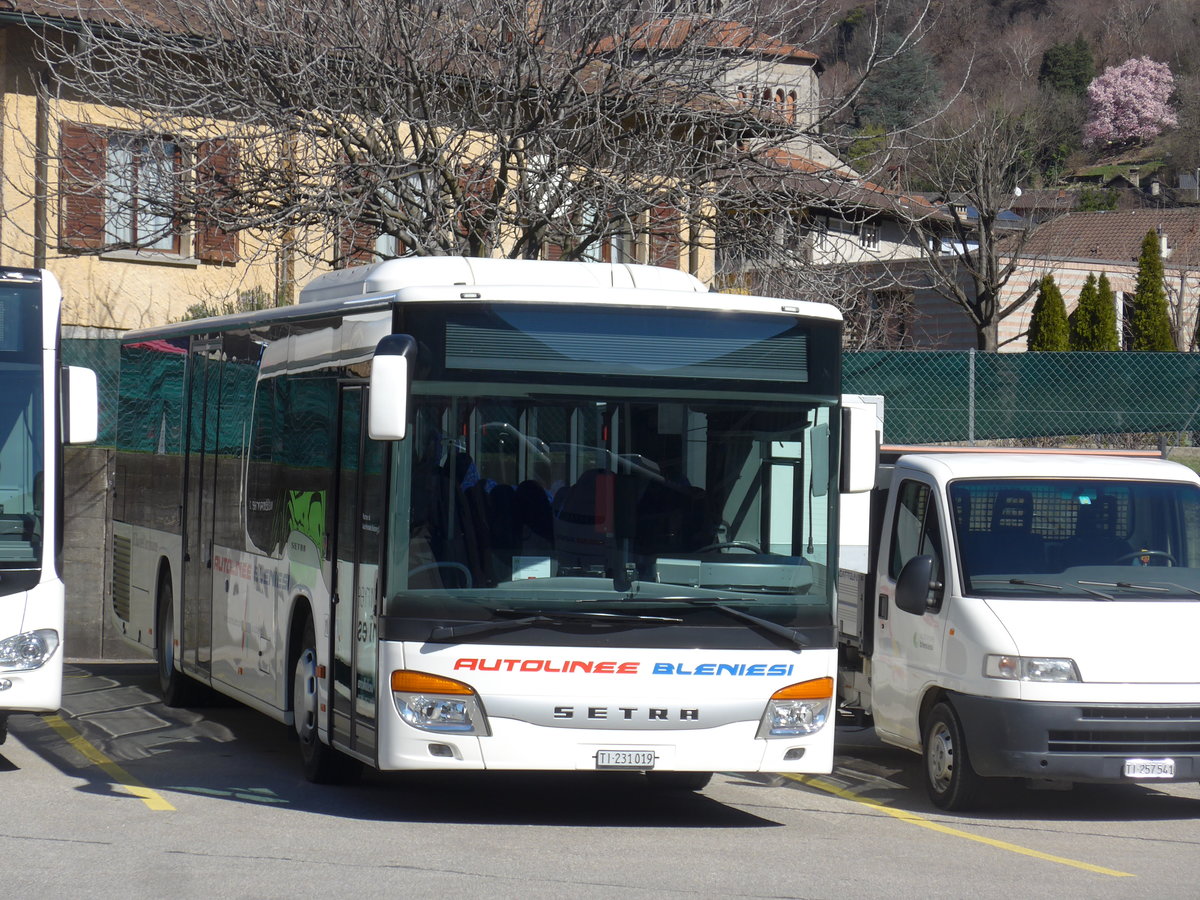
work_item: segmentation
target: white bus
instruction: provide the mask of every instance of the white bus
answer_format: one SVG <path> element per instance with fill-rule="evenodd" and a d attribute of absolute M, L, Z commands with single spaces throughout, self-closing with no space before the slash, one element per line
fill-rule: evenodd
<path fill-rule="evenodd" d="M 825 772 L 832 765 L 836 558 L 841 316 L 831 305 L 712 293 L 686 273 L 630 265 L 441 258 L 390 261 L 319 276 L 291 307 L 131 332 L 123 341 L 116 471 L 113 607 L 116 625 L 127 637 L 155 650 L 166 702 L 182 703 L 197 685 L 218 690 L 296 728 L 308 778 L 337 781 L 365 763 L 386 770 L 630 770 L 669 786 L 700 787 L 712 771 Z"/>
<path fill-rule="evenodd" d="M 0 744 L 6 736 L 8 716 L 15 712 L 54 712 L 61 706 L 65 593 L 62 578 L 62 444 L 67 442 L 84 443 L 96 441 L 98 411 L 95 373 L 88 369 L 60 366 L 59 325 L 62 297 L 58 282 L 46 271 L 0 267 Z"/>

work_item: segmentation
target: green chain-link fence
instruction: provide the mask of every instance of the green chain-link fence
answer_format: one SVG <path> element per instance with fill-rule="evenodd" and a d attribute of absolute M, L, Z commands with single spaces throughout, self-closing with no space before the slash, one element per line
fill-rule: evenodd
<path fill-rule="evenodd" d="M 1189 433 L 1200 429 L 1200 354 L 1115 352 L 1097 353 L 854 352 L 846 354 L 842 387 L 846 393 L 885 395 L 885 440 L 891 443 L 966 442 L 1002 440 L 1075 439 L 1102 444 L 1157 443 L 1160 435 L 1171 435 L 1171 441 L 1190 441 Z"/>
<path fill-rule="evenodd" d="M 119 342 L 115 339 L 76 339 L 62 339 L 62 360 L 64 365 L 84 366 L 93 369 L 97 375 L 99 395 L 99 419 L 98 446 L 114 446 L 116 437 L 116 430 L 119 360 Z"/>
<path fill-rule="evenodd" d="M 1173 442 L 1193 443 L 1192 432 L 1200 432 L 1200 354 L 1164 353 L 1013 353 L 866 351 L 845 354 L 843 392 L 885 396 L 885 440 L 890 443 L 977 442 L 1011 439 L 1017 441 L 1080 439 L 1102 445 L 1141 443 L 1152 447 L 1164 433 Z M 110 446 L 115 442 L 118 371 L 118 341 L 71 339 L 62 341 L 64 363 L 92 367 L 98 374 L 101 406 L 99 445 Z"/>

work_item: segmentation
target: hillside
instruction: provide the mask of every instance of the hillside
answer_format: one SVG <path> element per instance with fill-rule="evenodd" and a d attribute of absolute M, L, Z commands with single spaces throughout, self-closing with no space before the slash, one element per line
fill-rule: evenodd
<path fill-rule="evenodd" d="M 1194 174 L 1200 167 L 1200 12 L 1200 4 L 1188 0 L 936 0 L 924 20 L 919 20 L 926 4 L 920 0 L 892 0 L 885 24 L 885 46 L 919 22 L 925 33 L 919 45 L 882 69 L 876 84 L 868 86 L 839 124 L 849 133 L 865 136 L 907 127 L 921 132 L 926 117 L 949 104 L 1003 104 L 1008 110 L 1038 118 L 1036 180 L 1049 185 L 1064 177 L 1110 167 L 1112 172 L 1131 169 L 1145 177 L 1158 173 L 1164 184 L 1176 184 L 1179 174 Z M 1141 56 L 1169 66 L 1175 82 L 1171 105 L 1179 124 L 1154 138 L 1087 145 L 1082 138 L 1087 111 L 1086 85 L 1107 68 Z M 866 60 L 871 22 L 866 5 L 846 2 L 839 23 L 822 40 L 819 48 L 826 66 L 822 89 L 832 95 L 850 85 Z"/>

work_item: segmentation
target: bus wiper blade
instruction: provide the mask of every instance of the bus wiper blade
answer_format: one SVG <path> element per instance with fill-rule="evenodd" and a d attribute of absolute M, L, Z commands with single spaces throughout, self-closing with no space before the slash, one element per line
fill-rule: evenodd
<path fill-rule="evenodd" d="M 762 630 L 791 642 L 797 647 L 802 649 L 807 647 L 808 643 L 798 631 L 725 604 L 716 599 L 672 596 L 666 597 L 640 597 L 636 600 L 648 603 L 661 602 L 669 602 L 684 603 L 702 608 L 713 608 L 731 617 L 739 619 L 755 626 Z"/>
<path fill-rule="evenodd" d="M 521 610 L 503 608 L 493 611 L 500 616 L 515 616 L 515 618 L 472 622 L 459 625 L 439 626 L 431 631 L 429 641 L 441 642 L 450 639 L 459 639 L 493 632 L 526 627 L 538 624 L 560 624 L 566 622 L 579 622 L 598 625 L 626 623 L 679 624 L 684 620 L 676 617 L 650 616 L 643 615 L 597 612 L 560 612 L 538 611 L 529 614 Z"/>

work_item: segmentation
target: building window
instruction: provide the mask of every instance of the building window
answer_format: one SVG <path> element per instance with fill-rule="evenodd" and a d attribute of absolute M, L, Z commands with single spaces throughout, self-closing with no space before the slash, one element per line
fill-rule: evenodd
<path fill-rule="evenodd" d="M 137 136 L 127 133 L 66 122 L 60 128 L 61 151 L 59 245 L 66 252 L 128 250 L 182 256 L 192 253 L 201 262 L 232 264 L 238 260 L 238 234 L 224 231 L 218 223 L 228 208 L 237 185 L 237 151 L 232 142 L 218 138 L 186 148 L 174 139 Z M 184 187 L 194 188 L 195 207 L 183 210 Z"/>
<path fill-rule="evenodd" d="M 867 249 L 876 250 L 879 248 L 879 228 L 877 223 L 873 222 L 863 222 L 860 226 L 860 242 L 862 247 Z"/>
<path fill-rule="evenodd" d="M 175 213 L 178 203 L 181 162 L 179 144 L 164 139 L 147 140 L 112 134 L 108 142 L 105 176 L 105 237 L 108 245 L 179 253 L 180 235 Z"/>

